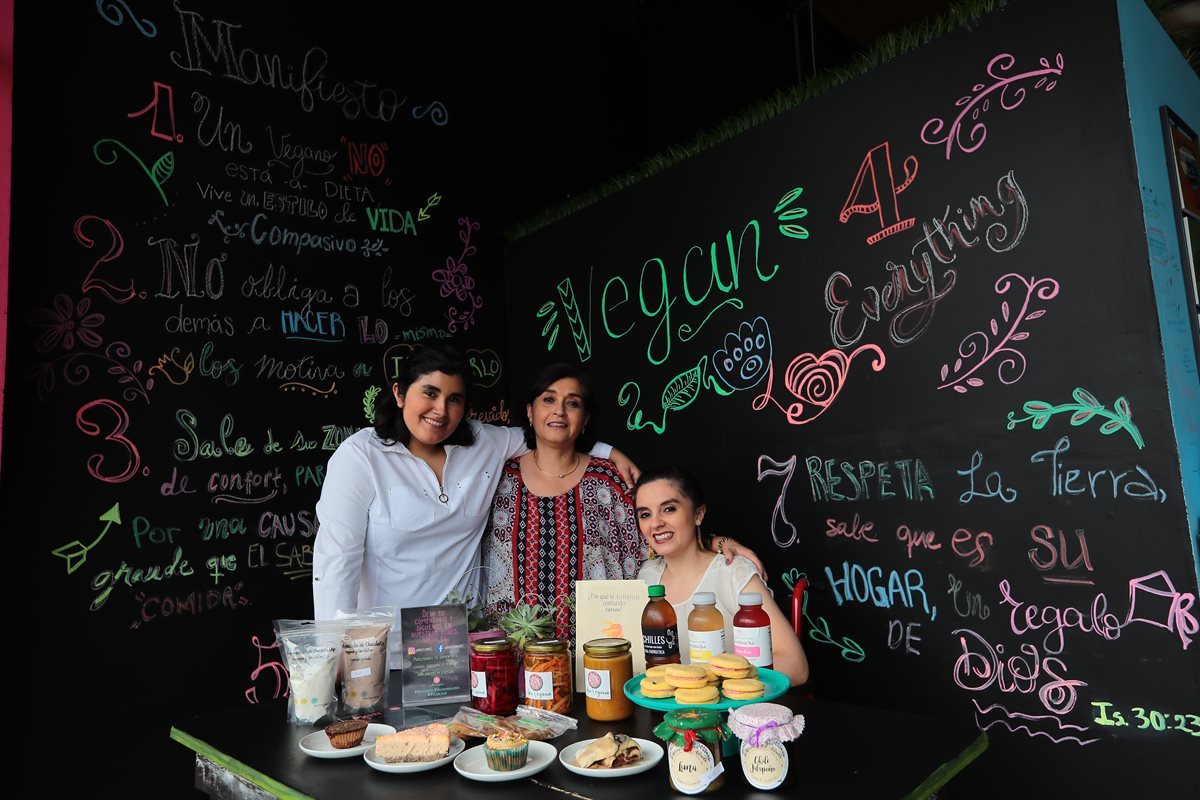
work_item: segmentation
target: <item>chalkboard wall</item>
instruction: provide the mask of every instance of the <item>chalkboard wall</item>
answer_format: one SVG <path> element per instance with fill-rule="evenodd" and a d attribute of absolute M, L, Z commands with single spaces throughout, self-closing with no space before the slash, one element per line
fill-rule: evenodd
<path fill-rule="evenodd" d="M 990 751 L 962 777 L 969 796 L 1195 792 L 1200 716 L 1196 587 L 1134 167 L 1114 5 L 1017 3 L 524 239 L 509 251 L 512 352 L 546 352 L 585 363 L 600 379 L 608 422 L 627 427 L 619 442 L 644 464 L 672 460 L 696 468 L 712 496 L 705 528 L 738 536 L 763 553 L 778 597 L 803 574 L 813 582 L 803 624 L 817 695 L 967 718 L 989 732 Z M 904 731 L 862 731 L 863 754 Z M 529 375 L 515 364 L 514 386 Z"/>
<path fill-rule="evenodd" d="M 50 745 L 64 725 L 87 725 L 89 743 L 59 785 L 89 785 L 117 764 L 139 763 L 138 783 L 116 784 L 122 794 L 152 796 L 187 792 L 190 752 L 168 740 L 169 726 L 203 709 L 270 700 L 284 693 L 270 620 L 310 617 L 314 510 L 328 458 L 343 438 L 366 424 L 372 393 L 385 385 L 395 354 L 417 343 L 448 339 L 469 351 L 479 391 L 473 405 L 484 420 L 507 422 L 499 232 L 488 223 L 486 186 L 456 103 L 459 71 L 440 47 L 453 28 L 409 31 L 399 11 L 301 15 L 289 4 L 179 3 L 21 4 L 17 17 L 11 290 L 2 485 L 8 532 L 22 541 L 24 581 L 19 629 L 52 631 L 59 637 L 30 664 L 24 680 L 52 687 L 50 708 L 36 708 L 40 741 Z M 118 718 L 139 730 L 126 741 L 104 733 Z"/>

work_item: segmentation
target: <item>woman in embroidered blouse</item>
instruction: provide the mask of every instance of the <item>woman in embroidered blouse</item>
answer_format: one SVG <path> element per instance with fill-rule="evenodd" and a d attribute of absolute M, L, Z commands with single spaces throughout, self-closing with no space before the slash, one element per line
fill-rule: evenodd
<path fill-rule="evenodd" d="M 762 569 L 745 558 L 734 558 L 729 563 L 700 548 L 699 526 L 707 511 L 701 486 L 692 474 L 676 466 L 664 466 L 642 472 L 635 487 L 636 513 L 641 534 L 661 557 L 645 563 L 638 576 L 649 585 L 662 584 L 681 624 L 693 608 L 691 597 L 698 591 L 714 592 L 725 622 L 727 647 L 733 643 L 732 620 L 739 608 L 738 595 L 742 592 L 761 593 L 763 609 L 770 618 L 774 669 L 787 675 L 793 686 L 805 683 L 809 677 L 809 667 L 805 652 L 793 629 L 762 580 Z M 687 632 L 680 624 L 680 652 L 687 652 Z"/>
<path fill-rule="evenodd" d="M 319 522 L 313 553 L 314 619 L 330 619 L 337 610 L 381 606 L 409 607 L 440 604 L 451 590 L 480 596 L 479 546 L 504 462 L 527 451 L 522 430 L 466 421 L 469 366 L 456 349 L 440 344 L 419 349 L 402 365 L 391 392 L 377 400 L 374 425 L 347 438 L 330 457 L 316 512 Z M 596 453 L 610 456 L 629 473 L 635 467 L 621 454 L 606 445 L 597 445 Z M 392 668 L 399 668 L 399 636 L 390 645 Z"/>
<path fill-rule="evenodd" d="M 647 556 L 647 545 L 639 533 L 626 482 L 609 460 L 586 454 L 595 439 L 596 405 L 591 377 L 575 365 L 562 362 L 545 367 L 535 379 L 526 397 L 525 441 L 531 451 L 505 463 L 492 506 L 490 524 L 484 535 L 482 564 L 488 580 L 486 611 L 490 616 L 500 616 L 519 602 L 548 604 L 557 607 L 556 636 L 574 641 L 574 607 L 562 601 L 574 595 L 575 580 L 634 579 Z M 757 561 L 753 553 L 724 536 L 711 543 L 731 560 L 739 553 Z"/>

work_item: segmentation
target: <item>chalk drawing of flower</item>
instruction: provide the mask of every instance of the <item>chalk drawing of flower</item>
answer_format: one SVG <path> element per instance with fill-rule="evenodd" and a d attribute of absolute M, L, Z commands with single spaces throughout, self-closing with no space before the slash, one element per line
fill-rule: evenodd
<path fill-rule="evenodd" d="M 475 280 L 467 274 L 467 267 L 465 263 L 456 261 L 452 256 L 446 259 L 446 269 L 433 270 L 433 278 L 441 284 L 440 293 L 441 297 L 448 297 L 452 294 L 456 296 L 458 300 L 465 300 L 467 296 L 475 287 Z"/>
<path fill-rule="evenodd" d="M 35 327 L 43 329 L 34 346 L 38 353 L 46 354 L 61 344 L 65 350 L 73 350 L 77 339 L 83 344 L 92 348 L 99 348 L 104 341 L 95 329 L 102 325 L 105 319 L 101 313 L 90 313 L 91 298 L 83 298 L 76 304 L 68 295 L 60 293 L 54 297 L 51 308 L 42 308 L 31 311 L 26 318 Z"/>
<path fill-rule="evenodd" d="M 1004 295 L 1018 283 L 1025 288 L 1025 295 L 1018 309 L 1013 313 L 1007 300 L 1001 302 L 1000 323 L 995 316 L 989 320 L 990 337 L 986 330 L 975 331 L 963 338 L 958 348 L 958 355 L 952 370 L 948 363 L 941 366 L 940 377 L 943 382 L 938 389 L 951 388 L 964 395 L 969 389 L 983 386 L 985 382 L 977 373 L 985 364 L 1000 356 L 995 373 L 1002 384 L 1011 385 L 1023 377 L 1028 363 L 1024 354 L 1011 345 L 1029 338 L 1030 333 L 1019 329 L 1023 323 L 1039 318 L 1046 313 L 1045 309 L 1030 310 L 1035 299 L 1050 300 L 1059 294 L 1059 283 L 1051 278 L 1035 279 L 1009 273 L 998 279 L 994 287 L 997 294 Z M 950 375 L 954 375 L 953 379 L 947 380 Z"/>
<path fill-rule="evenodd" d="M 1009 111 L 1021 105 L 1026 98 L 1026 89 L 1017 84 L 1037 79 L 1032 89 L 1049 92 L 1054 89 L 1063 72 L 1064 60 L 1061 53 L 1057 54 L 1053 64 L 1045 57 L 1039 58 L 1040 68 L 1016 74 L 1005 74 L 1015 66 L 1016 59 L 1011 54 L 1003 53 L 992 58 L 985 69 L 990 80 L 976 83 L 969 94 L 956 100 L 955 107 L 962 109 L 947 129 L 943 120 L 935 117 L 926 121 L 919 135 L 926 144 L 945 144 L 945 158 L 949 159 L 956 144 L 963 153 L 970 153 L 982 147 L 987 135 L 987 128 L 978 118 L 990 109 L 993 96 L 1002 110 Z"/>
<path fill-rule="evenodd" d="M 772 344 L 769 326 L 765 317 L 758 316 L 753 321 L 740 323 L 737 331 L 726 333 L 723 347 L 714 352 L 711 359 L 715 376 L 722 384 L 734 391 L 753 388 L 766 376 L 772 357 Z"/>

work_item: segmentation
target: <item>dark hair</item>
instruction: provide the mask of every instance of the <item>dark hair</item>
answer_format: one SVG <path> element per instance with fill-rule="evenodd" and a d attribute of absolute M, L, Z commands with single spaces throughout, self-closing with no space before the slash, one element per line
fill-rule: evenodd
<path fill-rule="evenodd" d="M 633 488 L 632 494 L 636 502 L 636 496 L 638 491 L 642 486 L 658 480 L 665 480 L 674 483 L 685 498 L 691 501 L 695 507 L 705 506 L 706 502 L 703 488 L 695 475 L 683 468 L 672 464 L 657 466 L 642 472 Z"/>
<path fill-rule="evenodd" d="M 525 404 L 531 406 L 553 383 L 566 378 L 573 378 L 580 384 L 581 398 L 584 410 L 591 417 L 574 443 L 577 452 L 589 452 L 597 440 L 596 426 L 597 412 L 593 382 L 589 374 L 576 365 L 565 362 L 557 362 L 544 367 L 534 379 L 527 393 Z M 536 438 L 527 415 L 522 423 L 526 445 L 532 450 L 536 448 Z"/>
<path fill-rule="evenodd" d="M 396 384 L 402 395 L 419 377 L 435 372 L 462 377 L 464 385 L 465 399 L 464 418 L 455 430 L 441 443 L 468 446 L 474 443 L 474 434 L 468 422 L 470 392 L 471 388 L 471 371 L 464 357 L 452 346 L 440 343 L 416 348 L 406 357 L 398 357 L 396 375 L 376 399 L 374 413 L 374 428 L 377 435 L 387 444 L 399 443 L 408 445 L 411 435 L 404 422 L 402 413 L 393 396 L 392 383 Z"/>

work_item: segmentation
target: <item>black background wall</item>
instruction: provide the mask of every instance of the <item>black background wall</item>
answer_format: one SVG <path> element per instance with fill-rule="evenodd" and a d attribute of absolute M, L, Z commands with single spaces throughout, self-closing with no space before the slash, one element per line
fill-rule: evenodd
<path fill-rule="evenodd" d="M 804 640 L 819 695 L 958 716 L 987 729 L 992 746 L 960 780 L 970 796 L 1192 793 L 1197 782 L 1196 737 L 1200 736 L 1195 567 L 1188 535 L 1132 151 L 1114 7 L 1065 3 L 1012 5 L 525 239 L 508 251 L 513 349 L 581 360 L 602 378 L 607 424 L 629 429 L 629 450 L 646 462 L 676 461 L 698 470 L 712 497 L 705 528 L 739 536 L 764 553 L 778 597 L 803 573 L 812 580 Z M 883 741 L 904 731 L 863 732 L 863 742 Z"/>

